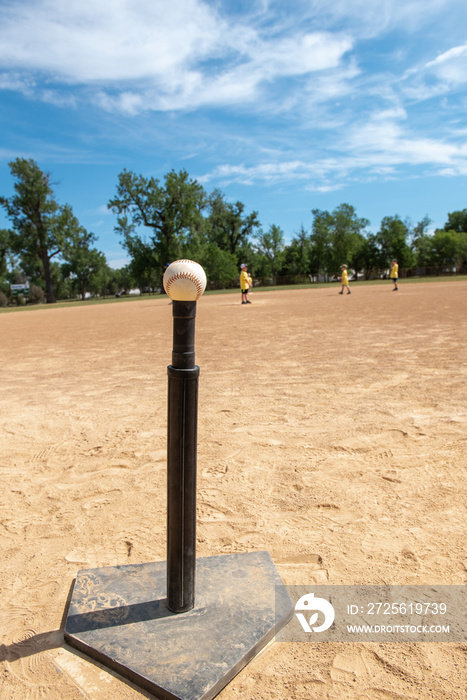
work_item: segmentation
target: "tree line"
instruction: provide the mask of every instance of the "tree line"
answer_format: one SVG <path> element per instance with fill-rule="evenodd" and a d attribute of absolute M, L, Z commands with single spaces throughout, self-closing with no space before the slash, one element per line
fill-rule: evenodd
<path fill-rule="evenodd" d="M 160 291 L 164 265 L 178 258 L 193 258 L 204 267 L 211 287 L 227 287 L 238 283 L 239 264 L 246 261 L 253 277 L 273 283 L 286 278 L 331 279 L 338 275 L 342 264 L 367 279 L 385 274 L 393 257 L 398 260 L 400 269 L 444 268 L 460 272 L 467 263 L 467 209 L 448 213 L 445 227 L 429 233 L 431 221 L 427 216 L 415 224 L 396 215 L 384 217 L 376 234 L 369 231 L 370 221 L 358 216 L 353 205 L 343 203 L 331 212 L 313 209 L 310 229 L 303 227 L 286 244 L 284 231 L 274 223 L 264 231 L 256 211 L 248 213 L 240 201 L 233 203 L 218 189 L 208 192 L 184 170 L 167 172 L 162 181 L 124 170 L 119 174 L 115 195 L 107 204 L 116 217 L 115 231 L 131 262 L 119 270 L 111 269 L 104 254 L 95 247 L 97 236 L 80 225 L 69 204 L 60 205 L 56 200 L 50 173 L 43 172 L 34 160 L 18 158 L 9 164 L 14 183 L 14 194 L 10 197 L 0 196 L 0 202 L 11 224 L 11 229 L 0 229 L 0 305 L 8 304 L 12 284 L 28 283 L 30 300 L 52 302 L 89 294 L 103 296 L 111 295 L 137 287 L 142 291 Z"/>

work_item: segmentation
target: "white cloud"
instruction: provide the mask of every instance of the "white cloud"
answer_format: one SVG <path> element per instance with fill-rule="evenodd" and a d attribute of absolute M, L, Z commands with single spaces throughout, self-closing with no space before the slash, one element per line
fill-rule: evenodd
<path fill-rule="evenodd" d="M 199 0 L 178 0 L 175 4 L 162 0 L 103 0 L 97 5 L 92 1 L 38 0 L 0 6 L 0 66 L 14 69 L 18 75 L 9 85 L 22 88 L 32 76 L 47 78 L 47 92 L 35 95 L 57 103 L 63 98 L 54 95 L 64 84 L 90 87 L 96 103 L 105 108 L 135 114 L 146 109 L 166 110 L 197 107 L 202 105 L 243 103 L 258 95 L 260 87 L 281 78 L 302 76 L 314 72 L 336 68 L 353 45 L 351 38 L 345 34 L 306 30 L 298 24 L 292 28 L 276 24 L 273 28 L 247 25 L 248 16 L 225 19 L 211 6 Z"/>
<path fill-rule="evenodd" d="M 407 117 L 406 112 L 400 108 L 376 113 L 367 122 L 356 125 L 350 132 L 345 149 L 349 152 L 357 154 L 366 167 L 378 168 L 384 165 L 391 167 L 405 166 L 412 167 L 424 165 L 438 170 L 439 166 L 448 166 L 459 171 L 463 170 L 467 163 L 467 143 L 448 141 L 442 138 L 431 138 L 411 132 L 410 124 L 403 125 Z"/>
<path fill-rule="evenodd" d="M 259 43 L 258 48 L 252 52 L 252 66 L 261 69 L 261 73 L 265 75 L 269 73 L 272 77 L 279 76 L 286 76 L 301 75 L 338 66 L 344 54 L 352 48 L 352 42 L 350 38 L 344 35 L 340 36 L 325 32 L 316 32 L 301 35 L 299 34 L 279 40 Z"/>
<path fill-rule="evenodd" d="M 449 83 L 451 85 L 459 85 L 467 82 L 467 43 L 463 45 L 454 47 L 443 53 L 436 58 L 425 65 L 425 70 L 435 75 L 441 81 Z"/>
<path fill-rule="evenodd" d="M 342 182 L 327 183 L 329 184 L 322 183 L 309 185 L 306 189 L 307 191 L 316 192 L 324 194 L 331 192 L 335 192 L 340 190 L 344 188 L 346 183 Z"/>
<path fill-rule="evenodd" d="M 359 39 L 372 37 L 398 27 L 406 30 L 419 27 L 436 13 L 458 7 L 461 0 L 354 0 L 313 0 L 296 0 L 288 10 L 280 0 L 262 0 L 237 8 L 228 2 L 199 0 L 102 0 L 97 4 L 92 0 L 24 0 L 0 4 L 0 66 L 6 77 L 0 80 L 0 89 L 16 89 L 31 97 L 67 107 L 89 100 L 101 108 L 131 116 L 147 111 L 193 110 L 207 105 L 250 107 L 255 102 L 255 111 L 286 112 L 329 102 L 363 89 L 353 81 L 362 72 L 356 60 Z M 440 57 L 424 69 L 437 72 L 440 81 L 449 75 L 452 82 L 465 76 L 465 55 L 455 54 Z M 423 93 L 422 86 L 412 80 L 405 93 L 416 98 Z M 48 82 L 44 90 L 39 87 L 42 78 Z"/>
<path fill-rule="evenodd" d="M 20 69 L 45 71 L 72 83 L 96 81 L 133 80 L 156 76 L 168 81 L 186 61 L 221 52 L 224 23 L 207 6 L 195 0 L 180 0 L 170 3 L 163 0 L 104 0 L 96 4 L 93 0 L 74 0 L 64 3 L 60 0 L 40 0 L 6 5 L 0 8 L 0 62 L 4 65 L 13 65 Z"/>
<path fill-rule="evenodd" d="M 233 183 L 249 186 L 256 185 L 260 183 L 271 185 L 294 182 L 302 184 L 305 190 L 323 191 L 330 191 L 341 188 L 342 184 L 338 182 L 338 178 L 347 175 L 351 168 L 347 161 L 344 165 L 342 160 L 328 157 L 312 157 L 308 160 L 276 160 L 272 162 L 264 162 L 252 166 L 242 165 L 221 165 L 211 173 L 197 179 L 201 182 L 207 183 L 214 180 L 224 186 Z"/>
<path fill-rule="evenodd" d="M 53 90 L 48 89 L 44 90 L 40 90 L 38 93 L 39 99 L 43 102 L 55 105 L 56 106 L 66 108 L 76 108 L 78 104 L 78 100 L 76 96 L 70 93 L 64 93 L 55 91 Z"/>
<path fill-rule="evenodd" d="M 452 47 L 420 66 L 410 67 L 401 78 L 401 89 L 406 98 L 422 102 L 430 99 L 452 94 L 467 83 L 467 43 Z"/>
<path fill-rule="evenodd" d="M 340 189 L 351 181 L 367 182 L 376 178 L 389 180 L 398 176 L 402 169 L 424 167 L 427 174 L 450 176 L 467 174 L 467 141 L 451 142 L 443 138 L 435 139 L 412 133 L 405 110 L 399 107 L 378 111 L 368 119 L 361 119 L 358 123 L 342 132 L 336 141 L 328 146 L 307 149 L 304 143 L 300 160 L 275 157 L 273 161 L 262 162 L 251 165 L 223 165 L 199 179 L 206 183 L 214 180 L 224 186 L 231 183 L 237 183 L 249 186 L 261 184 L 274 185 L 284 182 L 295 182 L 308 190 L 319 192 L 328 192 Z M 335 156 L 325 154 L 334 151 Z"/>
<path fill-rule="evenodd" d="M 355 35 L 361 38 L 368 38 L 397 29 L 402 29 L 407 32 L 416 32 L 431 21 L 433 17 L 442 13 L 455 12 L 456 8 L 464 8 L 464 0 L 407 0 L 403 2 L 399 0 L 334 0 L 330 2 L 326 0 L 304 0 L 301 4 L 304 13 L 313 18 L 319 18 L 322 25 L 334 27 L 338 24 L 348 26 Z"/>
<path fill-rule="evenodd" d="M 157 79 L 167 90 L 173 80 L 177 83 L 188 67 L 204 61 L 228 59 L 233 68 L 237 62 L 250 63 L 256 70 L 260 66 L 274 75 L 295 75 L 336 65 L 343 52 L 350 48 L 350 41 L 332 38 L 328 33 L 294 31 L 291 37 L 267 36 L 242 22 L 228 24 L 208 5 L 198 0 L 178 0 L 174 4 L 162 0 L 103 0 L 98 4 L 90 0 L 74 0 L 64 3 L 60 0 L 40 0 L 36 2 L 7 5 L 0 9 L 0 63 L 32 71 L 43 71 L 74 83 Z M 204 73 L 209 76 L 211 68 L 206 63 Z"/>
<path fill-rule="evenodd" d="M 31 94 L 35 86 L 35 81 L 31 78 L 27 76 L 13 72 L 13 73 L 3 72 L 5 73 L 0 73 L 0 90 L 8 90 L 22 93 L 26 95 Z"/>
<path fill-rule="evenodd" d="M 417 101 L 445 94 L 465 83 L 467 74 L 467 43 L 445 50 L 446 38 L 439 44 L 443 53 L 429 61 L 423 33 L 416 38 L 417 51 L 407 44 L 408 33 L 463 6 L 464 0 L 339 0 L 295 0 L 289 5 L 280 0 L 259 0 L 239 6 L 226 0 L 207 1 L 199 0 L 100 0 L 25 0 L 0 4 L 0 89 L 20 91 L 29 97 L 68 108 L 82 107 L 89 102 L 106 111 L 131 117 L 150 111 L 191 111 L 210 106 L 225 108 L 222 115 L 242 112 L 246 119 L 225 131 L 224 123 L 209 114 L 206 141 L 223 146 L 228 141 L 240 162 L 249 148 L 260 161 L 251 167 L 248 154 L 243 165 L 221 166 L 203 179 L 242 183 L 296 181 L 322 192 L 337 188 L 345 177 L 393 176 L 399 167 L 417 165 L 460 172 L 466 160 L 461 131 L 433 130 L 430 113 L 417 113 L 408 99 Z M 255 133 L 251 133 L 247 115 L 255 115 Z M 380 43 L 372 40 L 377 36 L 391 39 Z M 187 130 L 186 121 L 178 131 Z"/>

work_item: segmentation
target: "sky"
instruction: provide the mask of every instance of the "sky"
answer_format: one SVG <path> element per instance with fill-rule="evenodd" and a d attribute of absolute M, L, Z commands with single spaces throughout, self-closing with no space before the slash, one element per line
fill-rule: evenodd
<path fill-rule="evenodd" d="M 119 173 L 124 169 L 162 181 L 169 170 L 185 170 L 209 192 L 220 187 L 229 202 L 243 201 L 247 213 L 256 210 L 264 231 L 274 224 L 282 228 L 287 243 L 303 228 L 311 230 L 313 208 L 331 211 L 344 202 L 354 206 L 358 216 L 370 220 L 369 231 L 377 231 L 383 217 L 397 215 L 415 224 L 427 215 L 431 220 L 430 230 L 444 226 L 449 212 L 467 208 L 467 1 L 459 0 L 119 0 L 0 0 L 0 195 L 12 196 L 14 182 L 7 164 L 18 157 L 31 158 L 51 176 L 57 202 L 70 205 L 82 225 L 97 236 L 96 248 L 104 252 L 111 267 L 122 267 L 128 260 L 115 231 L 116 217 L 106 206 L 116 192 Z M 0 228 L 9 228 L 8 220 L 0 210 Z"/>

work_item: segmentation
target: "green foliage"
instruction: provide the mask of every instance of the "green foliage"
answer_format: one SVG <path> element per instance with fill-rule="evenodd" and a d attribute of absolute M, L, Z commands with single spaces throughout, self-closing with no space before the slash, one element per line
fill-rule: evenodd
<path fill-rule="evenodd" d="M 467 233 L 467 209 L 463 209 L 462 211 L 456 211 L 448 214 L 448 220 L 445 225 L 444 229 L 447 231 L 453 230 L 452 231 Z"/>
<path fill-rule="evenodd" d="M 284 252 L 285 248 L 284 241 L 284 234 L 281 228 L 272 224 L 267 232 L 260 231 L 256 237 L 257 241 L 256 250 L 264 259 L 265 263 L 260 274 L 262 276 L 271 275 L 274 277 L 280 272 L 284 264 L 285 258 Z"/>
<path fill-rule="evenodd" d="M 310 254 L 310 271 L 315 274 L 324 273 L 338 275 L 342 264 L 351 264 L 354 258 L 358 261 L 358 255 L 362 253 L 363 239 L 362 231 L 369 225 L 369 220 L 358 217 L 354 207 L 345 203 L 340 205 L 331 213 L 316 209 L 312 210 L 313 217 L 312 232 L 310 238 L 311 245 Z"/>
<path fill-rule="evenodd" d="M 400 268 L 410 268 L 414 263 L 414 257 L 409 244 L 409 237 L 410 231 L 408 225 L 401 220 L 399 216 L 385 216 L 381 223 L 380 229 L 376 236 L 376 240 L 378 244 L 381 255 L 381 259 L 385 261 L 387 267 L 389 267 L 392 259 L 397 259 Z"/>
<path fill-rule="evenodd" d="M 221 191 L 217 189 L 212 192 L 208 199 L 209 212 L 205 226 L 207 241 L 216 243 L 221 250 L 226 250 L 236 257 L 238 264 L 240 261 L 241 252 L 250 237 L 260 226 L 257 211 L 246 216 L 244 205 L 238 201 L 233 204 L 227 201 Z"/>
<path fill-rule="evenodd" d="M 163 272 L 163 267 L 156 262 L 156 256 L 153 246 L 145 241 L 135 234 L 129 234 L 126 237 L 124 246 L 129 254 L 131 259 L 128 270 L 131 276 L 132 282 L 132 286 L 136 286 L 143 290 L 152 289 L 161 284 L 161 279 Z"/>
<path fill-rule="evenodd" d="M 29 303 L 36 304 L 40 304 L 45 303 L 45 296 L 44 292 L 42 288 L 36 285 L 30 285 L 30 294 L 28 300 Z"/>
<path fill-rule="evenodd" d="M 312 231 L 310 237 L 310 243 L 311 243 L 309 255 L 310 265 L 310 272 L 317 274 L 330 271 L 332 257 L 331 246 L 331 235 L 332 217 L 327 211 L 323 212 L 315 208 L 312 212 L 313 216 Z"/>
<path fill-rule="evenodd" d="M 352 258 L 351 265 L 357 270 L 363 270 L 365 278 L 369 279 L 372 274 L 387 267 L 386 259 L 379 246 L 377 236 L 373 234 L 370 234 L 361 241 Z"/>
<path fill-rule="evenodd" d="M 218 286 L 225 286 L 234 279 L 238 278 L 238 268 L 235 256 L 229 251 L 220 249 L 216 243 L 213 242 L 205 244 L 199 252 L 199 256 L 197 259 L 204 269 L 209 283 L 214 283 Z"/>
<path fill-rule="evenodd" d="M 41 261 L 46 281 L 48 300 L 55 301 L 55 297 L 50 275 L 50 258 L 60 251 L 62 240 L 56 238 L 57 231 L 56 220 L 59 213 L 59 207 L 54 199 L 50 181 L 50 175 L 42 172 L 36 163 L 31 159 L 19 158 L 9 164 L 11 173 L 16 179 L 14 187 L 16 194 L 9 198 L 1 197 L 0 201 L 12 223 L 14 231 L 11 236 L 11 248 L 16 253 L 30 259 L 35 258 Z"/>
<path fill-rule="evenodd" d="M 138 285 L 134 277 L 132 272 L 131 265 L 127 265 L 119 270 L 116 270 L 115 273 L 116 279 L 118 283 L 118 291 L 122 291 L 127 292 L 131 289 Z"/>
<path fill-rule="evenodd" d="M 122 279 L 122 275 L 121 271 L 110 268 L 107 264 L 103 264 L 99 269 L 92 277 L 91 286 L 91 291 L 104 298 L 108 296 L 113 296 L 119 293 L 122 288 L 121 279 Z"/>
<path fill-rule="evenodd" d="M 412 239 L 412 249 L 415 259 L 415 263 L 420 266 L 426 266 L 430 264 L 431 244 L 431 237 L 426 233 L 432 221 L 426 216 L 413 228 Z"/>
<path fill-rule="evenodd" d="M 445 230 L 441 229 L 435 231 L 429 242 L 430 244 L 430 259 L 435 265 L 442 266 L 454 266 L 458 273 L 462 266 L 467 260 L 467 232 L 452 230 Z"/>
<path fill-rule="evenodd" d="M 74 298 L 75 294 L 71 280 L 63 276 L 61 264 L 54 260 L 51 265 L 51 274 L 56 297 L 59 300 Z"/>
<path fill-rule="evenodd" d="M 86 292 L 91 290 L 96 287 L 96 279 L 101 270 L 106 266 L 106 262 L 105 255 L 95 248 L 91 248 L 90 245 L 95 239 L 94 235 L 82 230 L 80 237 L 69 241 L 66 246 L 63 255 L 65 261 L 62 267 L 62 272 L 64 279 L 69 279 L 73 288 L 80 294 L 83 300 L 86 298 Z"/>
<path fill-rule="evenodd" d="M 49 174 L 43 172 L 33 160 L 19 158 L 9 164 L 15 181 L 13 197 L 0 197 L 0 202 L 11 222 L 12 230 L 0 229 L 0 292 L 9 297 L 9 284 L 29 280 L 30 289 L 37 288 L 28 301 L 41 301 L 41 289 L 45 289 L 47 302 L 69 298 L 79 293 L 84 299 L 86 292 L 105 296 L 138 287 L 144 292 L 161 288 L 164 265 L 182 256 L 196 260 L 205 268 L 209 287 L 238 284 L 239 263 L 246 262 L 252 275 L 275 280 L 281 276 L 318 275 L 332 278 L 339 274 L 342 263 L 358 273 L 363 271 L 366 278 L 387 274 L 392 258 L 398 259 L 400 269 L 441 267 L 459 270 L 467 263 L 467 209 L 451 212 L 443 229 L 429 233 L 430 221 L 426 216 L 414 226 L 396 215 L 384 217 L 377 232 L 368 233 L 369 220 L 358 216 L 353 206 L 343 203 L 331 211 L 313 209 L 310 229 L 301 228 L 286 245 L 283 229 L 273 223 L 266 232 L 261 228 L 257 211 L 247 213 L 242 201 L 230 202 L 218 188 L 209 194 L 185 170 L 168 172 L 161 181 L 125 170 L 120 173 L 115 197 L 107 205 L 117 216 L 115 230 L 131 262 L 119 271 L 110 269 L 103 254 L 92 245 L 96 239 L 81 226 L 68 205 L 59 206 L 55 198 Z"/>
<path fill-rule="evenodd" d="M 125 169 L 119 176 L 117 196 L 108 203 L 108 208 L 119 216 L 116 231 L 122 235 L 122 243 L 135 261 L 141 254 L 143 261 L 135 266 L 135 272 L 147 280 L 149 256 L 160 280 L 165 262 L 170 262 L 180 257 L 183 245 L 192 231 L 202 226 L 202 214 L 206 201 L 204 190 L 200 184 L 190 179 L 187 172 L 183 170 L 176 174 L 173 170 L 166 175 L 164 186 L 156 178 L 146 178 Z M 137 231 L 142 227 L 150 230 L 150 244 L 146 242 Z"/>
<path fill-rule="evenodd" d="M 69 205 L 59 206 L 54 197 L 50 181 L 50 174 L 44 173 L 32 159 L 18 158 L 9 164 L 11 173 L 16 179 L 14 186 L 15 193 L 11 198 L 0 197 L 0 201 L 12 223 L 13 231 L 10 235 L 10 249 L 21 258 L 22 266 L 33 278 L 42 273 L 45 285 L 47 302 L 52 304 L 56 299 L 51 270 L 52 258 L 62 253 L 68 243 L 82 236 L 82 230 Z"/>
<path fill-rule="evenodd" d="M 283 269 L 287 275 L 300 275 L 309 273 L 311 270 L 311 244 L 310 239 L 302 224 L 300 231 L 292 240 L 290 245 L 285 247 L 284 254 L 284 258 Z"/>
<path fill-rule="evenodd" d="M 358 217 L 353 206 L 344 203 L 338 206 L 332 213 L 331 244 L 332 242 L 332 257 L 331 270 L 334 272 L 339 272 L 343 263 L 348 265 L 352 263 L 354 258 L 357 259 L 362 243 L 363 236 L 362 232 L 370 223 L 367 219 Z"/>
<path fill-rule="evenodd" d="M 5 279 L 8 271 L 7 265 L 8 257 L 10 252 L 11 244 L 11 231 L 4 229 L 0 229 L 0 282 Z"/>

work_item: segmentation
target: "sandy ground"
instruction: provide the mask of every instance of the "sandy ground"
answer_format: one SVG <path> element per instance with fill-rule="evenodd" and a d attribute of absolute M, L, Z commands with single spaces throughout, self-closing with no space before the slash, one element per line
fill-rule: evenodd
<path fill-rule="evenodd" d="M 251 306 L 240 306 L 240 295 L 204 296 L 198 304 L 196 359 L 201 368 L 199 411 L 198 556 L 269 550 L 286 584 L 464 584 L 467 577 L 466 531 L 467 393 L 467 282 L 403 284 L 395 294 L 389 284 L 353 288 L 352 296 L 337 296 L 338 288 L 253 293 Z M 97 306 L 30 310 L 0 314 L 1 389 L 0 496 L 1 596 L 0 697 L 4 700 L 134 700 L 151 697 L 63 644 L 63 618 L 71 585 L 79 569 L 165 560 L 166 367 L 171 361 L 172 308 L 166 297 Z M 247 666 L 221 693 L 218 699 L 455 700 L 464 698 L 467 678 L 466 644 L 277 643 Z"/>

